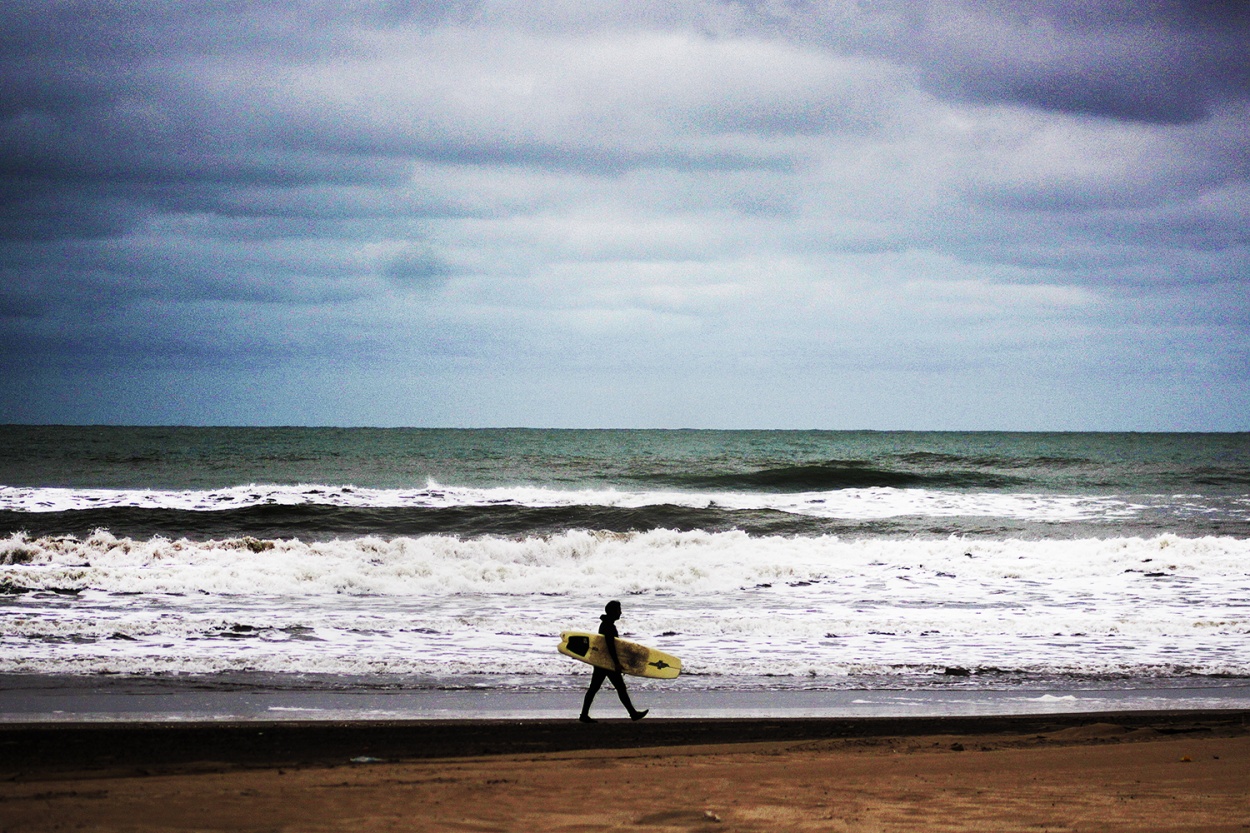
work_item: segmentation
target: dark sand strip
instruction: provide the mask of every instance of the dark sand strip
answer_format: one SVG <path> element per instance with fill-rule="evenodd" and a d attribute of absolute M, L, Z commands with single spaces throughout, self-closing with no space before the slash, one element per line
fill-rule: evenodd
<path fill-rule="evenodd" d="M 786 743 L 936 736 L 1006 736 L 1020 739 L 1046 737 L 1094 725 L 1119 727 L 1120 732 L 1144 732 L 1159 736 L 1235 737 L 1250 734 L 1250 711 L 1221 710 L 1059 714 L 1007 716 L 901 718 L 689 719 L 604 720 L 589 726 L 572 720 L 376 721 L 341 722 L 79 723 L 0 724 L 0 777 L 19 778 L 58 772 L 114 771 L 130 768 L 170 772 L 202 761 L 235 767 L 251 767 L 340 764 L 361 757 L 391 761 L 605 750 L 782 742 Z"/>

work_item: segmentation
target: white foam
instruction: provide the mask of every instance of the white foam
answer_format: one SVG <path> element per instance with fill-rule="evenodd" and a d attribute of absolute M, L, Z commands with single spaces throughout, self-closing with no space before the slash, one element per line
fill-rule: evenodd
<path fill-rule="evenodd" d="M 1027 673 L 1170 675 L 1185 673 L 1249 675 L 1250 540 L 1169 536 L 1073 541 L 994 541 L 751 537 L 741 533 L 655 531 L 624 534 L 577 532 L 519 539 L 432 537 L 320 542 L 130 540 L 101 532 L 85 540 L 12 537 L 0 542 L 0 585 L 36 591 L 6 596 L 0 623 L 0 671 L 184 673 L 242 669 L 345 674 L 576 674 L 580 669 L 554 652 L 555 635 L 565 628 L 592 628 L 607 597 L 625 601 L 627 632 L 682 656 L 689 674 L 712 676 L 784 675 L 835 680 L 867 674 L 933 675 L 950 666 Z"/>
<path fill-rule="evenodd" d="M 374 489 L 321 485 L 250 485 L 214 490 L 161 491 L 157 490 L 30 488 L 0 486 L 0 510 L 31 513 L 114 508 L 173 509 L 188 511 L 219 511 L 265 505 L 296 506 L 311 505 L 362 508 L 440 508 L 510 506 L 538 508 L 584 506 L 631 508 L 666 505 L 697 509 L 715 506 L 732 510 L 774 510 L 815 518 L 870 520 L 904 516 L 958 517 L 998 517 L 1017 520 L 1066 521 L 1132 518 L 1145 509 L 1143 505 L 1117 497 L 1099 496 L 966 492 L 881 487 L 783 494 L 727 491 L 707 492 L 663 491 L 567 490 L 533 487 L 481 488 L 442 487 L 432 482 L 422 489 Z"/>
<path fill-rule="evenodd" d="M 864 539 L 846 540 L 835 537 L 753 537 L 743 533 L 657 530 L 639 533 L 569 532 L 543 537 L 461 539 L 445 535 L 324 541 L 234 539 L 203 542 L 159 538 L 135 540 L 100 531 L 85 539 L 12 536 L 0 542 L 0 577 L 18 585 L 39 588 L 94 588 L 110 592 L 308 595 L 313 594 L 389 595 L 497 594 L 682 592 L 702 594 L 810 582 L 827 588 L 844 582 L 889 586 L 894 600 L 942 598 L 946 603 L 983 602 L 987 595 L 1004 594 L 1007 599 L 1026 598 L 1034 591 L 1063 591 L 1069 600 L 1183 587 L 1194 601 L 1225 596 L 1220 587 L 1245 587 L 1250 542 L 1242 539 L 1159 537 L 1061 541 Z"/>

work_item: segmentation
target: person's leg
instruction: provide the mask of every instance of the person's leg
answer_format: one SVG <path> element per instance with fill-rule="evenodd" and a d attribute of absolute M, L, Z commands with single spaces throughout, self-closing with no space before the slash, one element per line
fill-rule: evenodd
<path fill-rule="evenodd" d="M 590 684 L 584 698 L 581 714 L 579 718 L 582 722 L 593 722 L 589 715 L 590 707 L 608 672 L 602 668 L 594 667 Z"/>
<path fill-rule="evenodd" d="M 605 674 L 616 690 L 619 698 L 627 710 L 632 720 L 638 720 L 645 716 L 649 710 L 640 711 L 635 709 L 630 700 L 622 674 L 615 671 L 605 671 Z"/>

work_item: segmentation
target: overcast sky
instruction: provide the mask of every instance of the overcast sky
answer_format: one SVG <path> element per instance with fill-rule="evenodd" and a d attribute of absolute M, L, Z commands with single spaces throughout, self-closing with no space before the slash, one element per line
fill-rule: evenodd
<path fill-rule="evenodd" d="M 165 3 L 4 0 L 0 19 L 0 422 L 402 425 L 454 426 L 1248 430 L 1250 419 L 1250 2 L 1140 0 L 721 2 L 538 0 L 481 3 L 198 0 Z"/>

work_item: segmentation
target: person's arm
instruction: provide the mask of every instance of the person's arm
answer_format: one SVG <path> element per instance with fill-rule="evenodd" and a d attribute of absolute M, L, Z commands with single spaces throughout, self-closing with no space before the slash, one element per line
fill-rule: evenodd
<path fill-rule="evenodd" d="M 617 629 L 613 624 L 604 634 L 608 653 L 614 664 L 614 670 L 618 672 L 622 671 L 621 664 L 617 653 L 617 649 L 615 644 L 617 636 Z"/>

